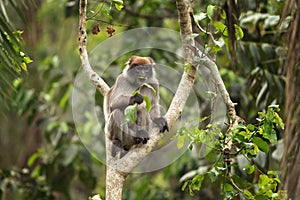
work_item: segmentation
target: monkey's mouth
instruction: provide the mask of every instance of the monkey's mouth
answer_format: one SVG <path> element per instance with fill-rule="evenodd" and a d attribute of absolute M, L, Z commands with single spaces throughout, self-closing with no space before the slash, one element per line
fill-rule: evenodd
<path fill-rule="evenodd" d="M 140 76 L 138 77 L 139 81 L 143 82 L 143 81 L 147 80 L 147 77 L 143 76 Z"/>

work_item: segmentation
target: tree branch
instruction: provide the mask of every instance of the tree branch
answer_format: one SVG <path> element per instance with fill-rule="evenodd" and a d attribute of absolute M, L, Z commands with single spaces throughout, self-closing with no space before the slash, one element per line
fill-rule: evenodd
<path fill-rule="evenodd" d="M 213 79 L 222 95 L 223 99 L 227 106 L 228 110 L 228 115 L 230 119 L 230 126 L 227 133 L 231 133 L 230 127 L 231 128 L 238 123 L 238 118 L 235 111 L 234 104 L 231 100 L 223 82 L 221 78 L 216 64 L 212 61 L 199 50 L 195 51 L 196 50 L 194 39 L 190 38 L 192 31 L 192 21 L 191 16 L 193 16 L 191 5 L 189 0 L 177 0 L 176 2 L 180 26 L 180 30 L 183 46 L 186 70 L 183 74 L 177 90 L 169 108 L 165 116 L 170 128 L 173 127 L 176 121 L 181 115 L 186 102 L 193 87 L 197 70 L 195 66 L 204 65 L 211 70 Z M 122 190 L 125 179 L 128 173 L 155 147 L 162 138 L 164 134 L 159 132 L 159 128 L 153 128 L 150 132 L 151 138 L 146 144 L 139 148 L 135 148 L 130 151 L 123 157 L 119 159 L 112 158 L 109 150 L 112 144 L 110 140 L 106 137 L 106 148 L 107 152 L 106 161 L 107 166 L 106 183 L 106 199 L 109 200 L 122 198 Z M 80 0 L 79 39 L 79 48 L 80 58 L 82 62 L 82 66 L 89 76 L 91 81 L 103 96 L 106 95 L 110 88 L 98 74 L 94 71 L 90 65 L 86 48 L 87 43 L 86 24 L 86 12 L 87 0 Z M 197 55 L 203 57 L 202 61 L 199 63 L 194 62 L 194 57 Z M 231 149 L 231 141 L 228 139 L 228 146 L 225 148 Z"/>
<path fill-rule="evenodd" d="M 169 108 L 165 116 L 166 119 L 170 128 L 172 128 L 177 120 L 181 115 L 186 102 L 194 84 L 195 76 L 196 72 L 196 68 L 191 65 L 193 56 L 193 52 L 191 51 L 189 46 L 194 46 L 194 41 L 188 37 L 192 32 L 191 22 L 190 16 L 191 8 L 189 0 L 184 0 L 182 1 L 178 1 L 178 5 L 177 9 L 179 16 L 180 27 L 181 33 L 181 37 L 183 41 L 184 47 L 185 60 L 186 66 L 190 66 L 188 70 L 183 73 L 180 83 Z M 142 146 L 143 147 L 133 149 L 126 154 L 125 156 L 118 160 L 112 158 L 107 156 L 107 163 L 111 163 L 108 165 L 114 166 L 117 170 L 125 173 L 129 173 L 150 151 L 155 148 L 164 135 L 164 133 L 159 133 L 159 128 L 153 128 L 150 132 L 151 137 L 147 144 Z M 107 140 L 110 144 L 112 142 Z"/>
<path fill-rule="evenodd" d="M 230 157 L 230 153 L 232 146 L 232 142 L 231 137 L 233 128 L 239 123 L 245 122 L 244 121 L 244 120 L 238 116 L 237 116 L 235 108 L 236 103 L 233 103 L 221 77 L 217 66 L 215 62 L 214 62 L 199 49 L 195 49 L 197 53 L 195 53 L 197 57 L 201 58 L 199 62 L 197 62 L 198 65 L 204 67 L 204 66 L 208 68 L 209 69 L 211 73 L 211 77 L 214 83 L 220 92 L 224 102 L 226 105 L 227 109 L 227 113 L 229 120 L 229 126 L 226 132 L 227 136 L 225 139 L 225 145 L 223 149 L 224 160 L 226 160 L 226 163 L 229 165 L 231 161 Z M 230 175 L 230 169 L 228 169 L 228 175 Z"/>
<path fill-rule="evenodd" d="M 90 80 L 103 96 L 105 96 L 107 92 L 108 92 L 110 88 L 109 87 L 105 82 L 92 68 L 89 62 L 86 45 L 87 47 L 87 42 L 86 23 L 86 14 L 87 0 L 80 0 L 79 12 L 80 16 L 79 21 L 79 39 L 78 37 L 79 43 L 79 51 L 83 69 L 86 71 L 89 76 Z"/>
<path fill-rule="evenodd" d="M 106 186 L 106 199 L 121 199 L 122 195 L 122 190 L 125 179 L 127 175 L 157 144 L 160 141 L 164 134 L 159 132 L 159 128 L 152 128 L 150 135 L 153 135 L 146 145 L 140 148 L 136 148 L 128 152 L 125 156 L 118 160 L 111 157 L 110 151 L 108 151 L 112 144 L 110 140 L 106 138 L 107 152 L 106 163 L 107 163 Z M 87 0 L 80 0 L 79 39 L 79 48 L 80 58 L 82 62 L 82 66 L 89 76 L 91 81 L 101 93 L 101 94 L 105 96 L 109 90 L 109 87 L 97 73 L 96 74 L 90 65 L 86 48 L 87 43 L 86 24 L 86 12 Z M 182 75 L 182 78 L 170 107 L 165 117 L 170 127 L 172 127 L 181 114 L 187 99 L 193 86 L 195 77 L 196 70 L 194 67 L 190 67 L 190 69 Z M 191 11 L 191 7 L 188 1 L 179 1 L 178 13 L 180 14 L 179 20 L 181 24 L 181 35 L 183 40 L 185 55 L 185 59 L 186 65 L 191 65 L 193 56 L 193 54 L 187 46 L 193 45 L 193 40 L 187 38 L 192 32 L 189 12 Z"/>

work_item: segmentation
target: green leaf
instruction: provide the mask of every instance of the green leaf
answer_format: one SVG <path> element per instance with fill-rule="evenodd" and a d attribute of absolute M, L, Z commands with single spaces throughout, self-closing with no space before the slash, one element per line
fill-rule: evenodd
<path fill-rule="evenodd" d="M 257 145 L 255 144 L 251 144 L 253 145 L 252 148 L 246 149 L 245 150 L 246 155 L 250 158 L 256 157 L 257 153 L 258 150 L 259 152 Z"/>
<path fill-rule="evenodd" d="M 118 11 L 121 11 L 124 6 L 123 5 L 123 0 L 115 0 L 111 1 L 113 2 L 115 6 Z"/>
<path fill-rule="evenodd" d="M 244 136 L 245 139 L 250 139 L 251 135 L 252 136 L 249 131 L 241 131 L 237 134 Z"/>
<path fill-rule="evenodd" d="M 66 104 L 68 102 L 70 93 L 68 92 L 66 92 L 60 100 L 59 102 L 59 106 L 63 108 Z"/>
<path fill-rule="evenodd" d="M 276 177 L 277 177 L 277 173 L 275 171 L 271 170 L 267 172 L 268 175 L 272 175 Z"/>
<path fill-rule="evenodd" d="M 241 27 L 235 24 L 234 23 L 235 31 L 235 37 L 237 40 L 241 40 L 244 36 L 244 35 L 243 31 Z"/>
<path fill-rule="evenodd" d="M 259 137 L 253 137 L 253 143 L 257 145 L 260 150 L 266 153 L 268 153 L 269 148 L 268 143 L 261 138 Z"/>
<path fill-rule="evenodd" d="M 211 5 L 208 5 L 207 8 L 207 15 L 210 20 L 212 20 L 214 14 L 215 6 Z"/>
<path fill-rule="evenodd" d="M 221 35 L 228 37 L 228 30 L 226 25 L 219 21 L 215 21 L 217 22 L 214 22 L 214 25 L 217 30 L 221 33 L 223 34 Z"/>
<path fill-rule="evenodd" d="M 267 172 L 268 175 L 272 175 L 275 177 L 272 179 L 278 183 L 281 183 L 281 181 L 280 181 L 276 172 L 272 170 L 271 170 Z"/>
<path fill-rule="evenodd" d="M 189 189 L 189 192 L 190 196 L 194 197 L 193 196 L 195 195 L 191 184 L 188 185 Z"/>
<path fill-rule="evenodd" d="M 32 62 L 34 61 L 30 58 L 31 57 L 25 56 L 23 57 L 23 61 L 27 64 L 31 63 Z"/>
<path fill-rule="evenodd" d="M 196 21 L 200 21 L 206 18 L 207 17 L 206 13 L 202 12 L 198 13 L 197 12 L 194 16 L 194 18 Z"/>
<path fill-rule="evenodd" d="M 266 57 L 266 59 L 271 59 L 275 56 L 275 52 L 273 47 L 269 44 L 267 43 L 263 43 L 261 46 L 261 48 Z"/>
<path fill-rule="evenodd" d="M 255 67 L 256 66 L 260 63 L 261 63 L 261 57 L 259 53 L 260 52 L 258 47 L 256 43 L 250 43 L 249 48 L 250 52 L 254 62 Z"/>
<path fill-rule="evenodd" d="M 272 27 L 278 24 L 279 20 L 280 20 L 280 16 L 278 15 L 271 15 L 267 17 L 264 24 L 264 29 L 267 29 Z"/>
<path fill-rule="evenodd" d="M 222 9 L 222 11 L 220 13 L 220 17 L 224 20 L 226 20 L 227 16 L 226 15 L 226 11 Z"/>
<path fill-rule="evenodd" d="M 39 165 L 35 167 L 32 171 L 30 176 L 34 178 L 38 178 L 39 177 L 40 178 L 42 172 L 40 171 L 42 171 L 41 167 L 42 169 L 41 165 Z"/>
<path fill-rule="evenodd" d="M 185 127 L 181 127 L 177 132 L 178 135 L 183 135 L 188 133 L 188 129 Z"/>
<path fill-rule="evenodd" d="M 254 200 L 255 199 L 251 192 L 248 190 L 246 189 L 243 191 L 244 193 L 250 200 Z"/>
<path fill-rule="evenodd" d="M 37 152 L 31 155 L 27 162 L 27 164 L 29 167 L 32 166 L 35 161 L 42 155 L 42 151 L 40 150 L 37 151 Z"/>
<path fill-rule="evenodd" d="M 133 105 L 127 106 L 125 110 L 124 111 L 125 122 L 128 123 L 135 123 L 137 119 L 136 120 L 136 115 L 135 115 L 137 111 L 137 105 L 136 103 Z"/>
<path fill-rule="evenodd" d="M 136 96 L 135 95 L 140 93 L 140 89 L 136 90 L 132 92 L 132 96 Z"/>
<path fill-rule="evenodd" d="M 270 135 L 269 139 L 272 144 L 277 144 L 277 135 L 275 130 L 273 129 L 272 129 L 270 134 L 269 137 Z"/>
<path fill-rule="evenodd" d="M 95 195 L 93 197 L 89 197 L 89 200 L 102 200 L 99 194 Z"/>
<path fill-rule="evenodd" d="M 255 169 L 254 165 L 248 164 L 245 166 L 246 171 L 247 169 L 247 174 L 252 174 L 253 173 Z"/>
<path fill-rule="evenodd" d="M 280 111 L 279 105 L 269 105 L 268 107 L 268 111 L 270 111 L 274 110 L 278 112 L 279 111 Z"/>
<path fill-rule="evenodd" d="M 120 11 L 121 11 L 124 6 L 122 4 L 118 4 L 116 3 L 114 4 L 117 10 Z"/>
<path fill-rule="evenodd" d="M 248 123 L 247 128 L 249 131 L 254 131 L 255 130 L 255 126 L 251 124 L 249 124 Z"/>
<path fill-rule="evenodd" d="M 61 130 L 63 130 L 61 131 L 65 133 L 69 131 L 69 128 L 66 122 L 62 122 L 59 124 Z"/>
<path fill-rule="evenodd" d="M 178 135 L 177 144 L 177 148 L 180 149 L 183 147 L 185 140 L 185 135 Z"/>
<path fill-rule="evenodd" d="M 212 171 L 208 172 L 209 177 L 212 183 L 216 181 L 218 177 L 219 173 L 217 171 L 213 170 L 210 170 Z"/>
<path fill-rule="evenodd" d="M 189 64 L 189 65 L 186 66 L 184 70 L 185 72 L 189 71 L 189 69 L 193 66 Z"/>
<path fill-rule="evenodd" d="M 151 89 L 152 89 L 153 93 L 156 94 L 156 89 L 151 85 L 147 83 L 143 83 L 141 87 L 145 86 Z"/>
<path fill-rule="evenodd" d="M 269 83 L 265 82 L 262 87 L 258 95 L 257 96 L 256 101 L 256 105 L 260 105 L 259 104 L 263 98 L 266 92 L 268 92 L 267 88 L 268 90 L 268 84 Z"/>
<path fill-rule="evenodd" d="M 261 188 L 269 183 L 269 177 L 267 175 L 263 174 L 262 173 L 259 177 L 259 179 L 258 184 L 260 188 Z"/>
<path fill-rule="evenodd" d="M 152 110 L 152 105 L 150 100 L 148 96 L 143 96 L 144 102 L 145 100 L 147 112 L 150 112 L 151 108 Z"/>
<path fill-rule="evenodd" d="M 181 190 L 184 191 L 188 185 L 189 181 L 187 181 L 185 182 L 184 183 L 182 187 Z"/>
<path fill-rule="evenodd" d="M 25 71 L 27 71 L 27 67 L 26 63 L 22 62 L 24 63 L 21 63 L 21 68 Z"/>
<path fill-rule="evenodd" d="M 203 174 L 199 174 L 195 176 L 192 180 L 192 185 L 194 190 L 198 190 L 198 192 L 201 188 L 202 182 L 204 180 L 204 176 Z"/>
<path fill-rule="evenodd" d="M 223 187 L 223 192 L 234 193 L 234 189 L 232 185 L 227 183 L 225 183 Z"/>
<path fill-rule="evenodd" d="M 282 118 L 277 114 L 279 113 L 274 113 L 275 120 L 274 118 L 274 120 L 277 126 L 279 126 L 283 131 L 284 127 L 284 124 Z"/>

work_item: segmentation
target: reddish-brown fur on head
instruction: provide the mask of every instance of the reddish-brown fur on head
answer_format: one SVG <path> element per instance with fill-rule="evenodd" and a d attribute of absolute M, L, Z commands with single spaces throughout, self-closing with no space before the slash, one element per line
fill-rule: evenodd
<path fill-rule="evenodd" d="M 147 64 L 154 64 L 154 60 L 152 58 L 148 57 L 133 56 L 129 59 L 128 63 L 129 65 L 136 64 L 140 65 Z"/>

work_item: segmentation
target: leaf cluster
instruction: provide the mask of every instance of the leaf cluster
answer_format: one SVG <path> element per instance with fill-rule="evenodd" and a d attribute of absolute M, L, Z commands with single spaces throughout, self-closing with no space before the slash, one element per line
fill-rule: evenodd
<path fill-rule="evenodd" d="M 239 124 L 232 130 L 232 134 L 222 134 L 219 128 L 215 125 L 209 125 L 206 130 L 201 130 L 194 128 L 189 129 L 181 128 L 178 134 L 179 139 L 178 142 L 183 140 L 179 138 L 190 139 L 191 144 L 198 145 L 200 144 L 208 146 L 206 158 L 208 158 L 211 164 L 206 166 L 200 167 L 192 173 L 184 175 L 181 180 L 183 182 L 182 191 L 188 188 L 190 195 L 194 196 L 195 192 L 201 190 L 203 181 L 208 181 L 219 186 L 222 191 L 222 196 L 226 199 L 234 199 L 238 197 L 240 199 L 281 199 L 280 194 L 277 189 L 281 183 L 276 172 L 274 171 L 270 171 L 264 172 L 254 163 L 252 159 L 257 157 L 261 153 L 268 153 L 270 149 L 270 145 L 275 145 L 277 142 L 277 138 L 276 134 L 277 128 L 284 129 L 284 124 L 278 113 L 280 111 L 277 105 L 268 106 L 268 111 L 258 113 L 257 124 Z M 244 156 L 249 162 L 243 169 L 249 176 L 253 176 L 253 180 L 249 181 L 241 175 L 237 173 L 233 173 L 233 175 L 228 175 L 232 168 L 239 169 L 238 162 L 231 162 L 239 156 Z M 229 138 L 233 144 L 230 154 L 230 164 L 228 164 L 228 160 L 225 159 L 223 150 Z M 258 179 L 254 178 L 258 175 Z"/>
<path fill-rule="evenodd" d="M 2 89 L 0 91 L 0 100 L 2 105 L 8 108 L 10 104 L 7 104 L 7 100 L 9 100 L 12 93 L 15 92 L 12 82 L 19 76 L 22 71 L 27 71 L 27 65 L 32 62 L 29 56 L 25 54 L 21 46 L 21 42 L 22 36 L 23 31 L 15 29 L 8 16 L 6 11 L 9 6 L 16 12 L 16 16 L 24 20 L 24 17 L 19 4 L 13 0 L 8 1 L 0 1 L 0 8 L 1 9 L 0 16 L 0 78 L 0 85 Z"/>
<path fill-rule="evenodd" d="M 224 46 L 229 50 L 229 41 L 228 37 L 229 37 L 228 29 L 229 29 L 225 23 L 226 18 L 227 18 L 225 10 L 219 6 L 209 4 L 207 7 L 205 12 L 197 12 L 194 16 L 195 20 L 203 27 L 200 33 L 193 33 L 193 37 L 200 37 L 204 39 L 204 48 L 206 53 L 215 53 L 221 51 Z M 241 40 L 244 36 L 242 28 L 238 24 L 234 24 L 235 34 L 235 40 Z"/>
<path fill-rule="evenodd" d="M 131 123 L 131 124 L 136 122 L 136 116 L 138 104 L 136 102 L 135 104 L 127 106 L 124 111 L 124 116 L 126 124 L 127 123 Z M 154 87 L 149 84 L 145 83 L 143 83 L 138 89 L 132 92 L 132 96 L 135 96 L 136 94 L 140 94 L 141 90 L 142 87 L 146 87 L 152 90 L 155 95 L 156 93 L 156 91 Z M 145 102 L 146 109 L 149 113 L 152 107 L 151 101 L 150 101 L 149 97 L 144 95 L 143 98 Z"/>

